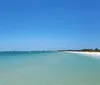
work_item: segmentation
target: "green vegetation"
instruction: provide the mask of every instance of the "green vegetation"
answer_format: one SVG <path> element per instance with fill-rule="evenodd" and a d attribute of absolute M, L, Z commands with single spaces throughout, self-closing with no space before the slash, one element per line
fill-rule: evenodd
<path fill-rule="evenodd" d="M 94 49 L 88 49 L 76 50 L 57 50 L 60 51 L 72 51 L 85 52 L 100 52 L 100 49 L 96 48 Z"/>
<path fill-rule="evenodd" d="M 79 51 L 83 51 L 94 52 L 100 52 L 100 49 L 96 48 L 94 49 L 83 49 Z"/>

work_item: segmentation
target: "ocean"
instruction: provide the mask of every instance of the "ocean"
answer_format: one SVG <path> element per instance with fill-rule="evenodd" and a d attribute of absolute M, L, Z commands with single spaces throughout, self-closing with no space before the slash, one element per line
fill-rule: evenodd
<path fill-rule="evenodd" d="M 94 58 L 90 56 L 86 55 L 77 54 L 64 52 L 30 52 L 32 53 L 26 52 L 0 52 L 0 85 L 100 85 L 100 59 Z"/>

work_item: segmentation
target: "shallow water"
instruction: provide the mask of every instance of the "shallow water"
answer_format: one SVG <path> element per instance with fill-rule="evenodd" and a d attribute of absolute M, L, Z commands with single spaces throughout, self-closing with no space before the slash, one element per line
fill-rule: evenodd
<path fill-rule="evenodd" d="M 7 52 L 9 53 L 4 52 L 2 53 L 0 53 L 0 85 L 100 85 L 100 59 L 93 58 L 85 55 L 73 54 L 74 53 L 56 52 L 37 52 L 27 53 L 21 52 L 23 53 L 17 52 Z"/>

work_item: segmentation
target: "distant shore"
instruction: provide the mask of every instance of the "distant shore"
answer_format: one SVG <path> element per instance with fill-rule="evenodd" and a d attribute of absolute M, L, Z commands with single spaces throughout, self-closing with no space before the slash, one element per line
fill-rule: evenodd
<path fill-rule="evenodd" d="M 77 54 L 90 55 L 91 57 L 100 58 L 100 52 L 87 52 L 75 51 L 65 51 L 63 52 L 68 52 Z"/>

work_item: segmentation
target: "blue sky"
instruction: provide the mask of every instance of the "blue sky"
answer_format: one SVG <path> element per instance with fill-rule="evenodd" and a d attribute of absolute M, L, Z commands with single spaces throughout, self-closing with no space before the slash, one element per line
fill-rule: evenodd
<path fill-rule="evenodd" d="M 0 1 L 0 49 L 1 51 L 6 50 L 46 50 L 65 49 L 72 49 L 91 48 L 100 48 L 100 2 L 99 0 L 4 0 Z"/>

